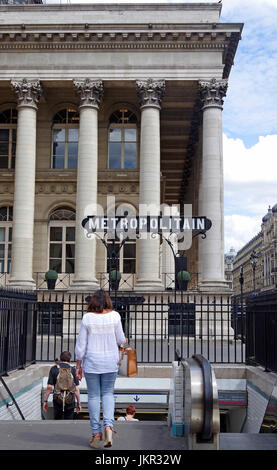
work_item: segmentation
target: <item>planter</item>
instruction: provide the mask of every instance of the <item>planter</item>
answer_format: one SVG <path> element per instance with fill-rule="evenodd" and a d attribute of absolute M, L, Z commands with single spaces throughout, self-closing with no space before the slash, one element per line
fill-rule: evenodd
<path fill-rule="evenodd" d="M 109 280 L 111 289 L 114 290 L 118 290 L 120 281 L 121 279 L 121 274 L 120 272 L 116 270 L 112 270 L 109 275 Z"/>
<path fill-rule="evenodd" d="M 58 278 L 58 273 L 54 270 L 50 270 L 45 273 L 45 281 L 46 279 L 48 289 L 51 290 L 55 289 L 56 281 Z"/>
<path fill-rule="evenodd" d="M 118 290 L 120 282 L 120 280 L 116 280 L 114 281 L 110 280 L 110 284 L 111 290 Z"/>
<path fill-rule="evenodd" d="M 179 281 L 178 279 L 178 286 L 179 290 L 186 291 L 188 286 L 188 282 L 190 282 L 185 280 L 181 280 Z"/>
<path fill-rule="evenodd" d="M 55 288 L 56 283 L 56 279 L 49 279 L 45 280 L 47 281 L 47 288 L 50 290 L 54 290 Z"/>
<path fill-rule="evenodd" d="M 179 271 L 177 274 L 177 282 L 179 290 L 186 291 L 188 286 L 188 284 L 190 280 L 190 274 L 186 271 L 182 270 L 184 271 Z"/>

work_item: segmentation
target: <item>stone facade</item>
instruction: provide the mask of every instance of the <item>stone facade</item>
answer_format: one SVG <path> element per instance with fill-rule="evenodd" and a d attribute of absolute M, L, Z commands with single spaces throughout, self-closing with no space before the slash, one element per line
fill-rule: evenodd
<path fill-rule="evenodd" d="M 234 292 L 236 295 L 240 294 L 240 288 L 239 279 L 241 266 L 243 270 L 244 281 L 243 288 L 244 293 L 256 291 L 271 291 L 276 289 L 277 281 L 277 251 L 276 247 L 277 239 L 277 206 L 276 204 L 271 208 L 270 206 L 267 213 L 262 219 L 261 231 L 252 239 L 237 253 L 233 267 L 233 276 Z M 253 265 L 253 253 L 256 257 L 256 266 Z"/>
<path fill-rule="evenodd" d="M 205 216 L 211 219 L 212 227 L 205 240 L 194 239 L 186 254 L 193 287 L 209 292 L 226 291 L 227 285 L 224 276 L 222 134 L 221 114 L 229 74 L 242 29 L 242 24 L 220 23 L 221 4 L 152 5 L 26 5 L 0 6 L 0 54 L 2 66 L 0 73 L 0 130 L 3 142 L 0 175 L 1 210 L 13 206 L 13 220 L 2 217 L 0 229 L 5 237 L 1 261 L 2 278 L 14 287 L 34 289 L 49 267 L 59 266 L 60 276 L 68 275 L 67 286 L 75 290 L 94 290 L 107 270 L 106 250 L 100 240 L 86 240 L 81 225 L 87 209 L 97 204 L 109 210 L 113 199 L 116 207 L 121 204 L 132 205 L 137 212 L 141 204 L 191 205 L 193 216 Z M 162 291 L 168 284 L 165 278 L 174 267 L 167 245 L 159 240 L 137 240 L 135 247 L 128 246 L 120 258 L 122 275 L 132 277 L 131 286 L 138 290 Z M 59 210 L 68 212 L 69 220 L 57 219 Z M 7 230 L 12 227 L 12 245 Z M 12 110 L 11 118 L 7 118 L 7 110 Z M 69 212 L 75 213 L 75 222 Z M 121 140 L 116 140 L 120 130 Z"/>
<path fill-rule="evenodd" d="M 272 210 L 269 206 L 268 213 L 262 218 L 262 224 L 261 231 L 262 229 L 263 242 L 261 251 L 261 255 L 263 267 L 263 284 L 262 291 L 271 290 L 277 288 L 277 203 L 272 208 Z"/>
<path fill-rule="evenodd" d="M 256 236 L 251 239 L 243 248 L 238 251 L 233 265 L 233 288 L 235 296 L 241 294 L 241 287 L 239 279 L 240 278 L 241 266 L 243 271 L 243 292 L 248 293 L 253 292 L 254 288 L 254 277 L 253 268 L 251 264 L 250 258 L 252 253 L 255 252 L 257 255 L 257 263 L 255 273 L 255 284 L 256 290 L 261 289 L 262 285 L 262 267 L 261 258 L 262 236 L 260 231 Z"/>
<path fill-rule="evenodd" d="M 235 259 L 236 253 L 234 249 L 235 248 L 231 248 L 228 253 L 225 253 L 224 260 L 225 278 L 229 285 L 229 288 L 232 289 L 233 287 L 233 264 Z"/>

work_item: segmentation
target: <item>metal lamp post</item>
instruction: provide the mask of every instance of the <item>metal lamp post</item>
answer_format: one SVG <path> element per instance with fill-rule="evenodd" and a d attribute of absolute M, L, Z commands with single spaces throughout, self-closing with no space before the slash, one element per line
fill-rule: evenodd
<path fill-rule="evenodd" d="M 241 312 L 243 308 L 243 285 L 244 281 L 243 270 L 243 266 L 241 266 L 240 269 L 240 274 L 239 278 L 241 293 Z"/>

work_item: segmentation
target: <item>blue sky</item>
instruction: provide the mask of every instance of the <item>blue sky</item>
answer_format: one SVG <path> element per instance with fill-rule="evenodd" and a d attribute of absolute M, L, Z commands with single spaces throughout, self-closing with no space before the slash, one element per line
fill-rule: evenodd
<path fill-rule="evenodd" d="M 229 79 L 228 91 L 225 100 L 223 112 L 224 185 L 225 189 L 225 249 L 226 253 L 232 247 L 239 249 L 260 231 L 262 218 L 267 211 L 268 207 L 277 203 L 277 45 L 277 0 L 222 0 L 221 22 L 235 22 L 244 23 L 243 31 Z M 112 0 L 105 2 L 101 0 L 62 0 L 62 3 L 150 3 L 145 0 L 141 1 L 122 0 L 117 2 Z M 152 3 L 214 3 L 209 0 L 189 0 L 185 2 L 178 0 L 152 0 Z M 46 0 L 46 3 L 60 3 L 60 0 Z"/>
<path fill-rule="evenodd" d="M 225 101 L 223 115 L 225 187 L 225 244 L 226 252 L 232 245 L 236 250 L 241 248 L 248 240 L 258 233 L 261 227 L 261 220 L 267 211 L 269 205 L 273 206 L 277 201 L 277 120 L 276 116 L 277 100 L 277 89 L 276 85 L 277 73 L 277 0 L 223 0 L 221 22 L 244 22 L 242 37 L 237 52 L 234 65 L 230 75 L 228 91 Z"/>

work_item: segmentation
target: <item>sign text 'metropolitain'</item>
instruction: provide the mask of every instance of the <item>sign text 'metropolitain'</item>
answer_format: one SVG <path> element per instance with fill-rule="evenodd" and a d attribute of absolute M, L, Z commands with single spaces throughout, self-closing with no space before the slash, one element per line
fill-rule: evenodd
<path fill-rule="evenodd" d="M 116 231 L 117 234 L 127 232 L 132 232 L 137 234 L 145 232 L 154 233 L 172 233 L 180 233 L 190 231 L 194 232 L 197 231 L 203 232 L 209 230 L 211 227 L 211 221 L 205 217 L 194 217 L 172 216 L 101 216 L 95 216 L 88 216 L 82 221 L 82 225 L 88 233 L 94 233 L 101 232 L 107 233 Z"/>

